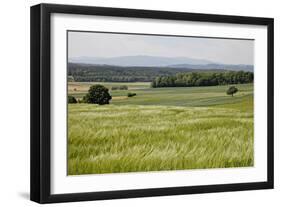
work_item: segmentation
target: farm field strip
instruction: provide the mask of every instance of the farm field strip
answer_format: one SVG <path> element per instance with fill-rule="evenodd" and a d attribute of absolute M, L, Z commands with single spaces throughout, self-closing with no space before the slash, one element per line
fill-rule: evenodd
<path fill-rule="evenodd" d="M 206 107 L 153 106 L 137 106 L 133 105 L 117 106 L 113 105 L 103 106 L 98 106 L 86 104 L 71 104 L 69 108 L 68 169 L 68 173 L 72 175 L 83 174 L 144 171 L 167 170 L 200 169 L 205 168 L 236 167 L 244 167 L 253 165 L 253 114 L 249 112 L 241 112 L 237 109 L 225 109 Z"/>
<path fill-rule="evenodd" d="M 127 85 L 130 90 L 115 90 L 110 92 L 113 97 L 109 105 L 79 104 L 68 104 L 68 175 L 103 173 L 132 172 L 142 171 L 169 170 L 239 167 L 253 166 L 254 161 L 253 152 L 253 84 L 236 85 L 240 91 L 233 97 L 227 96 L 225 92 L 228 86 L 176 88 L 149 88 L 148 83 L 104 83 L 109 87 L 115 85 Z M 69 93 L 77 97 L 81 97 L 86 93 L 85 89 L 94 83 L 76 83 L 70 82 L 71 87 L 83 88 L 83 93 L 77 93 L 70 90 Z M 129 92 L 136 92 L 137 96 L 129 98 L 125 95 Z M 133 88 L 137 86 L 142 88 Z"/>
<path fill-rule="evenodd" d="M 227 103 L 234 103 L 242 101 L 248 97 L 253 95 L 253 84 L 242 84 L 234 85 L 239 88 L 239 92 L 233 97 L 226 95 L 226 90 L 228 86 L 195 87 L 166 88 L 149 88 L 149 83 L 145 83 L 117 83 L 122 85 L 127 85 L 129 90 L 111 90 L 110 93 L 112 96 L 111 104 L 124 105 L 124 104 L 147 105 L 164 105 L 187 106 L 200 106 L 219 105 Z M 96 83 L 82 83 L 70 82 L 69 85 L 69 89 L 68 93 L 80 99 L 85 95 L 87 91 L 89 86 Z M 88 85 L 81 91 L 73 91 L 73 87 L 74 83 L 78 89 L 80 85 Z M 137 96 L 128 99 L 127 96 L 128 92 L 136 93 Z M 110 90 L 111 86 L 115 86 L 118 84 L 116 83 L 104 83 Z M 131 85 L 135 86 L 142 87 L 142 89 L 131 87 Z"/>

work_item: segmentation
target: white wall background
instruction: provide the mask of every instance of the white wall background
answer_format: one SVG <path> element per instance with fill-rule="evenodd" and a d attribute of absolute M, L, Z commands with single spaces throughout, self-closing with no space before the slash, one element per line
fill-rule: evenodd
<path fill-rule="evenodd" d="M 281 98 L 280 94 L 281 86 L 281 72 L 279 69 L 281 66 L 281 60 L 277 58 L 281 56 L 280 46 L 281 36 L 281 3 L 277 0 L 252 1 L 248 0 L 153 0 L 85 0 L 59 0 L 55 1 L 35 0 L 26 1 L 20 0 L 1 1 L 0 22 L 1 20 L 0 45 L 0 87 L 1 91 L 0 108 L 0 132 L 1 136 L 0 153 L 0 206 L 36 206 L 37 204 L 29 201 L 29 102 L 29 74 L 29 6 L 43 2 L 44 3 L 78 4 L 85 5 L 118 7 L 142 9 L 168 10 L 175 11 L 252 16 L 275 17 L 275 136 L 275 190 L 267 190 L 236 192 L 190 195 L 161 197 L 129 199 L 106 201 L 55 204 L 52 206 L 90 206 L 94 205 L 99 206 L 113 207 L 140 206 L 225 206 L 277 206 L 281 201 L 281 156 L 280 144 L 281 128 L 279 124 L 281 121 L 281 110 L 280 112 Z"/>

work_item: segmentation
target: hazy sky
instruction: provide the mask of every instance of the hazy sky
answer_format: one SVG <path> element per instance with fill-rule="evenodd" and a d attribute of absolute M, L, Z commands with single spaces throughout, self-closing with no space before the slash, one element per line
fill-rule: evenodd
<path fill-rule="evenodd" d="M 254 40 L 248 40 L 222 39 L 206 38 L 162 36 L 140 35 L 117 34 L 105 33 L 81 32 L 68 32 L 68 52 L 69 58 L 85 56 L 92 57 L 112 57 L 125 56 L 146 55 L 153 56 L 176 57 L 185 57 L 209 60 L 215 62 L 227 64 L 249 64 L 253 65 L 254 61 Z"/>

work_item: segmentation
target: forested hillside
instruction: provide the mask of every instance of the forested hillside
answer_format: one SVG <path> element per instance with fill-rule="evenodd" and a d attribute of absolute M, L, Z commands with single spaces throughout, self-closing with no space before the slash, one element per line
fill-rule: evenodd
<path fill-rule="evenodd" d="M 168 67 L 140 67 L 132 66 L 124 67 L 108 65 L 96 65 L 88 64 L 72 63 L 68 63 L 68 76 L 70 81 L 83 82 L 149 82 L 153 81 L 157 77 L 176 77 L 176 74 L 180 73 L 193 72 L 214 72 L 219 73 L 226 72 L 226 70 L 214 68 L 212 69 L 198 69 L 186 68 L 178 67 L 180 68 Z"/>

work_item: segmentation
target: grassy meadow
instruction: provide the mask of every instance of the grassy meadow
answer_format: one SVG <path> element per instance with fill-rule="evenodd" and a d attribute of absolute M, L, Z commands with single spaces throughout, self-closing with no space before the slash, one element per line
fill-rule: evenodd
<path fill-rule="evenodd" d="M 110 90 L 112 99 L 109 105 L 84 104 L 68 104 L 68 175 L 107 173 L 172 170 L 199 169 L 214 168 L 241 167 L 253 166 L 254 161 L 253 92 L 253 84 L 242 84 L 234 85 L 240 90 L 232 97 L 225 94 L 229 86 L 188 87 L 150 88 L 150 83 L 146 82 L 126 83 L 106 83 L 100 83 L 109 88 L 113 86 L 127 85 L 129 90 Z M 86 93 L 90 86 L 97 83 L 77 82 L 68 82 L 68 94 L 80 100 Z M 127 97 L 128 92 L 136 93 L 136 97 Z"/>

